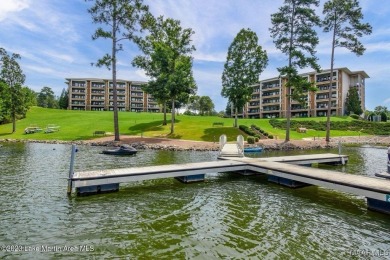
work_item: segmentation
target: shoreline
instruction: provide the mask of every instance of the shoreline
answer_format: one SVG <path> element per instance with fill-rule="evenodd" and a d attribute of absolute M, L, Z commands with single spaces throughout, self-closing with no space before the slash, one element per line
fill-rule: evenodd
<path fill-rule="evenodd" d="M 137 149 L 144 150 L 148 149 L 155 150 L 186 151 L 219 151 L 219 143 L 200 141 L 174 139 L 131 136 L 121 136 L 121 141 L 114 141 L 114 136 L 108 136 L 91 140 L 73 141 L 51 140 L 17 139 L 0 139 L 0 142 L 15 143 L 34 143 L 57 144 L 71 144 L 97 146 L 118 146 L 122 144 L 128 144 Z M 328 144 L 323 138 L 318 139 L 292 140 L 286 143 L 284 140 L 272 139 L 264 139 L 253 145 L 244 145 L 249 147 L 260 146 L 267 150 L 299 150 L 336 148 L 339 144 L 351 146 L 355 145 L 359 146 L 366 145 L 371 145 L 390 146 L 390 136 L 366 136 L 364 137 L 339 137 L 331 138 L 331 140 Z"/>

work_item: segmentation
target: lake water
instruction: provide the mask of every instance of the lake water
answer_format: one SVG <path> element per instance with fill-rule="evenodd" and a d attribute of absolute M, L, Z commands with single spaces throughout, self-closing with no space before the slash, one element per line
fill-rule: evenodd
<path fill-rule="evenodd" d="M 314 186 L 297 189 L 291 189 L 268 182 L 264 176 L 242 176 L 234 174 L 208 174 L 204 183 L 183 184 L 173 179 L 163 179 L 120 185 L 120 192 L 83 197 L 67 196 L 66 191 L 71 146 L 67 145 L 27 144 L 14 144 L 4 143 L 0 150 L 0 258 L 11 259 L 49 259 L 64 257 L 72 259 L 92 258 L 193 259 L 274 259 L 358 259 L 375 254 L 378 259 L 390 259 L 390 216 L 366 210 L 365 198 Z M 141 151 L 134 157 L 115 157 L 99 154 L 104 148 L 81 146 L 76 158 L 76 171 L 84 170 L 207 161 L 216 160 L 217 152 L 187 152 Z M 386 172 L 386 148 L 343 148 L 343 153 L 351 156 L 347 166 L 318 166 L 348 173 L 373 176 L 377 172 Z M 287 155 L 313 153 L 338 152 L 337 149 L 287 152 L 263 152 L 261 156 Z"/>

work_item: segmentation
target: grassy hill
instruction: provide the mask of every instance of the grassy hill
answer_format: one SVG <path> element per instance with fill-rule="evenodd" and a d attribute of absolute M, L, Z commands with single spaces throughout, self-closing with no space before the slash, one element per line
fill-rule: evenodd
<path fill-rule="evenodd" d="M 109 132 L 113 132 L 113 113 L 109 111 L 83 111 L 65 110 L 47 109 L 38 107 L 34 107 L 29 110 L 26 118 L 18 121 L 16 126 L 17 130 L 15 134 L 10 133 L 12 128 L 12 124 L 0 125 L 0 139 L 10 138 L 15 139 L 58 140 L 85 140 L 94 138 L 93 132 L 99 130 Z M 170 125 L 162 126 L 163 113 L 145 113 L 119 112 L 119 120 L 120 134 L 127 135 L 141 135 L 149 137 L 164 137 L 180 139 L 206 141 L 218 141 L 220 134 L 227 134 L 229 142 L 235 140 L 236 136 L 243 133 L 236 128 L 232 127 L 234 120 L 231 118 L 221 118 L 213 116 L 192 116 L 180 115 L 176 117 L 175 131 L 175 135 L 168 135 L 170 131 Z M 269 119 L 239 119 L 239 124 L 250 126 L 254 124 L 271 134 L 279 139 L 285 138 L 285 131 L 280 129 L 274 129 L 269 123 Z M 44 128 L 50 124 L 54 124 L 60 126 L 60 132 L 48 133 L 43 132 L 31 134 L 24 134 L 24 128 L 34 125 Z M 300 139 L 306 137 L 325 137 L 325 131 L 317 131 L 309 129 L 307 133 L 298 133 L 292 130 L 291 135 L 291 139 Z M 349 136 L 358 135 L 361 133 L 354 131 L 331 131 L 331 136 Z M 298 120 L 312 120 L 323 121 L 327 119 L 322 117 L 320 118 L 301 118 Z M 213 122 L 223 122 L 224 126 L 213 127 Z M 336 117 L 331 120 L 351 120 L 348 118 L 342 118 Z"/>

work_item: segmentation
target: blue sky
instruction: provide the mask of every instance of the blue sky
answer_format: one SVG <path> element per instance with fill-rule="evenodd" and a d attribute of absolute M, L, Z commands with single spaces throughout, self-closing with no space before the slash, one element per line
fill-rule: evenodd
<path fill-rule="evenodd" d="M 65 78 L 76 77 L 99 77 L 110 78 L 110 71 L 104 68 L 97 68 L 90 65 L 110 50 L 109 40 L 92 41 L 91 36 L 97 26 L 93 24 L 87 10 L 91 3 L 80 0 L 0 0 L 0 46 L 13 53 L 18 53 L 22 56 L 21 65 L 26 77 L 26 85 L 38 92 L 44 86 L 50 86 L 58 96 L 65 87 Z M 145 0 L 154 16 L 162 15 L 180 20 L 183 27 L 194 29 L 193 43 L 197 49 L 194 53 L 194 75 L 198 88 L 198 95 L 206 95 L 211 97 L 218 111 L 225 109 L 227 101 L 221 97 L 221 77 L 228 47 L 241 28 L 249 28 L 257 33 L 260 45 L 268 52 L 269 65 L 261 75 L 260 79 L 278 76 L 276 68 L 286 64 L 286 57 L 275 48 L 269 33 L 270 15 L 276 12 L 284 0 L 222 0 Z M 335 67 L 347 67 L 351 70 L 365 70 L 370 77 L 366 82 L 366 107 L 371 110 L 378 105 L 390 107 L 390 85 L 387 81 L 390 71 L 390 2 L 382 0 L 379 6 L 378 1 L 360 0 L 365 20 L 373 26 L 373 33 L 361 39 L 367 50 L 363 56 L 358 57 L 344 49 L 336 49 Z M 134 44 L 124 44 L 125 51 L 119 53 L 118 77 L 122 79 L 146 81 L 149 80 L 142 71 L 131 66 L 131 59 L 140 52 Z M 331 35 L 322 33 L 318 28 L 320 40 L 317 50 L 320 64 L 323 69 L 328 69 L 330 65 L 330 45 Z M 326 1 L 322 1 L 317 13 L 322 16 L 322 5 Z M 311 71 L 308 69 L 301 72 Z"/>

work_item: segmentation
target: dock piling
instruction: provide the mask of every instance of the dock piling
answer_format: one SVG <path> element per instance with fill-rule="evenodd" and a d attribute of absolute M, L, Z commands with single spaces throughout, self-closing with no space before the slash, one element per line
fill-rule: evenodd
<path fill-rule="evenodd" d="M 74 173 L 74 165 L 76 149 L 76 145 L 74 143 L 72 146 L 71 153 L 71 157 L 69 173 L 68 180 L 67 194 L 68 196 L 71 195 L 72 189 L 72 180 Z"/>

